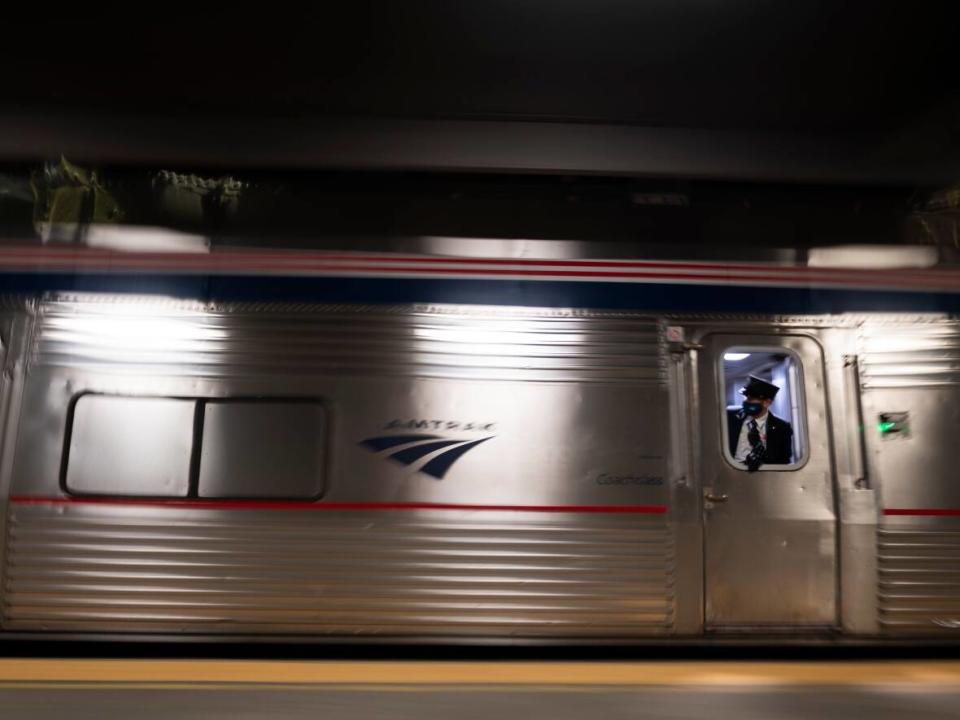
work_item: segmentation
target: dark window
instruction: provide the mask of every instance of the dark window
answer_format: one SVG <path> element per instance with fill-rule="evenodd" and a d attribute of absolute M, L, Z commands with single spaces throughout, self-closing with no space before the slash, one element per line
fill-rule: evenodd
<path fill-rule="evenodd" d="M 269 498 L 312 499 L 322 494 L 324 477 L 325 417 L 323 406 L 312 402 L 249 401 L 209 401 L 205 404 L 199 472 L 199 496 L 207 498 Z"/>
<path fill-rule="evenodd" d="M 65 488 L 73 494 L 170 497 L 315 499 L 322 493 L 324 481 L 326 421 L 324 407 L 318 402 L 291 400 L 210 400 L 187 398 L 149 398 L 82 394 L 73 405 L 64 474 Z"/>

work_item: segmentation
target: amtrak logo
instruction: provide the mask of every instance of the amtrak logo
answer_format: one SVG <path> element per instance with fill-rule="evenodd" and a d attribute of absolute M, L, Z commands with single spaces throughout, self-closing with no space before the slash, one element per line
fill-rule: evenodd
<path fill-rule="evenodd" d="M 452 439 L 430 434 L 406 434 L 371 437 L 358 444 L 375 453 L 381 453 L 390 459 L 406 466 L 412 466 L 426 459 L 426 463 L 415 469 L 438 480 L 442 480 L 454 463 L 470 450 L 496 436 L 492 435 L 474 440 Z"/>
<path fill-rule="evenodd" d="M 932 623 L 941 627 L 951 629 L 960 629 L 960 619 L 948 618 L 933 618 Z"/>

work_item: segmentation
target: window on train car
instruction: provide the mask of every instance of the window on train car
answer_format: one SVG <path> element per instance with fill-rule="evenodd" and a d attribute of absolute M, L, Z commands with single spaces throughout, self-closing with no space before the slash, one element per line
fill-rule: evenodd
<path fill-rule="evenodd" d="M 73 494 L 183 497 L 188 494 L 196 401 L 182 399 L 107 396 L 88 394 L 79 396 L 73 406 L 69 442 L 65 465 L 64 481 L 66 489 Z"/>
<path fill-rule="evenodd" d="M 321 495 L 323 490 L 325 459 L 325 432 L 326 420 L 323 405 L 314 402 L 248 401 L 210 401 L 205 404 L 199 470 L 198 493 L 201 498 L 258 498 L 313 499 Z"/>
<path fill-rule="evenodd" d="M 804 434 L 802 381 L 798 358 L 783 349 L 730 348 L 723 354 L 722 367 L 724 411 L 724 453 L 729 461 L 749 472 L 760 470 L 787 470 L 797 468 L 805 459 L 806 451 Z"/>

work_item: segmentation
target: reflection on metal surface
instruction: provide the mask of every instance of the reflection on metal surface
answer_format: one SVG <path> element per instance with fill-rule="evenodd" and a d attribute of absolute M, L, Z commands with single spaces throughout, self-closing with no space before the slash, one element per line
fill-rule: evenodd
<path fill-rule="evenodd" d="M 930 526 L 885 527 L 878 531 L 878 559 L 879 573 L 878 606 L 881 629 L 890 633 L 927 633 L 960 628 L 960 530 L 955 521 L 946 520 L 953 528 Z"/>
<path fill-rule="evenodd" d="M 103 223 L 91 223 L 86 226 L 83 241 L 88 247 L 95 248 L 115 249 L 125 252 L 185 252 L 210 253 L 211 239 L 206 236 L 182 232 L 163 227 L 135 226 L 126 226 Z M 52 235 L 63 237 L 66 233 L 53 231 Z"/>
<path fill-rule="evenodd" d="M 36 364 L 129 372 L 133 370 L 229 377 L 252 372 L 418 375 L 439 377 L 529 380 L 661 382 L 665 377 L 659 326 L 650 319 L 578 314 L 562 311 L 460 309 L 455 313 L 427 307 L 413 310 L 375 307 L 276 306 L 270 313 L 259 313 L 256 307 L 211 308 L 191 303 L 140 302 L 129 303 L 85 302 L 46 303 L 35 340 L 33 360 Z"/>
<path fill-rule="evenodd" d="M 809 267 L 828 268 L 852 268 L 875 269 L 904 268 L 927 268 L 936 266 L 939 260 L 939 250 L 936 246 L 916 245 L 848 245 L 842 246 L 809 248 L 808 263 Z"/>
<path fill-rule="evenodd" d="M 671 543 L 663 515 L 482 513 L 465 511 L 325 513 L 321 523 L 314 514 L 183 510 L 136 507 L 100 507 L 14 506 L 10 516 L 9 570 L 3 612 L 8 628 L 119 631 L 430 634 L 631 636 L 670 631 L 673 614 Z"/>
<path fill-rule="evenodd" d="M 895 324 L 878 322 L 865 324 L 861 332 L 861 374 L 864 388 L 909 388 L 960 385 L 960 324 L 954 321 L 908 323 Z"/>
<path fill-rule="evenodd" d="M 45 338 L 48 342 L 59 343 L 56 347 L 87 346 L 93 352 L 93 357 L 108 361 L 121 362 L 127 359 L 135 360 L 151 353 L 160 358 L 168 357 L 170 350 L 180 347 L 195 347 L 198 343 L 215 341 L 225 336 L 215 328 L 205 327 L 202 321 L 204 314 L 201 308 L 172 310 L 161 304 L 134 303 L 128 304 L 98 303 L 93 311 L 85 313 L 70 312 L 60 317 L 55 311 L 45 314 Z"/>

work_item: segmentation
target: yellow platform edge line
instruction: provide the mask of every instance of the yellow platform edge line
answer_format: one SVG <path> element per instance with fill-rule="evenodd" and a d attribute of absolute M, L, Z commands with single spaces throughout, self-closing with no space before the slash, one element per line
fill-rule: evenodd
<path fill-rule="evenodd" d="M 404 685 L 371 683 L 343 685 L 339 684 L 305 684 L 205 683 L 191 683 L 95 682 L 12 682 L 0 681 L 0 692 L 7 690 L 90 690 L 98 691 L 151 690 L 219 691 L 240 692 L 338 692 L 349 693 L 364 692 L 403 693 L 468 693 L 589 694 L 599 692 L 634 692 L 641 688 L 646 692 L 680 693 L 688 690 L 689 686 L 673 685 L 651 685 L 637 686 L 596 685 L 472 684 L 468 685 L 446 684 L 437 685 L 425 684 L 410 684 Z M 744 688 L 736 686 L 715 689 L 733 691 L 748 689 L 750 693 L 767 692 L 775 693 L 793 686 L 768 686 Z"/>
<path fill-rule="evenodd" d="M 960 685 L 960 661 L 820 662 L 505 662 L 309 661 L 179 660 L 15 659 L 0 659 L 0 683 L 30 682 L 127 683 L 183 683 L 349 685 L 430 685 L 573 686 L 596 685 L 612 686 L 857 685 L 923 684 Z"/>

